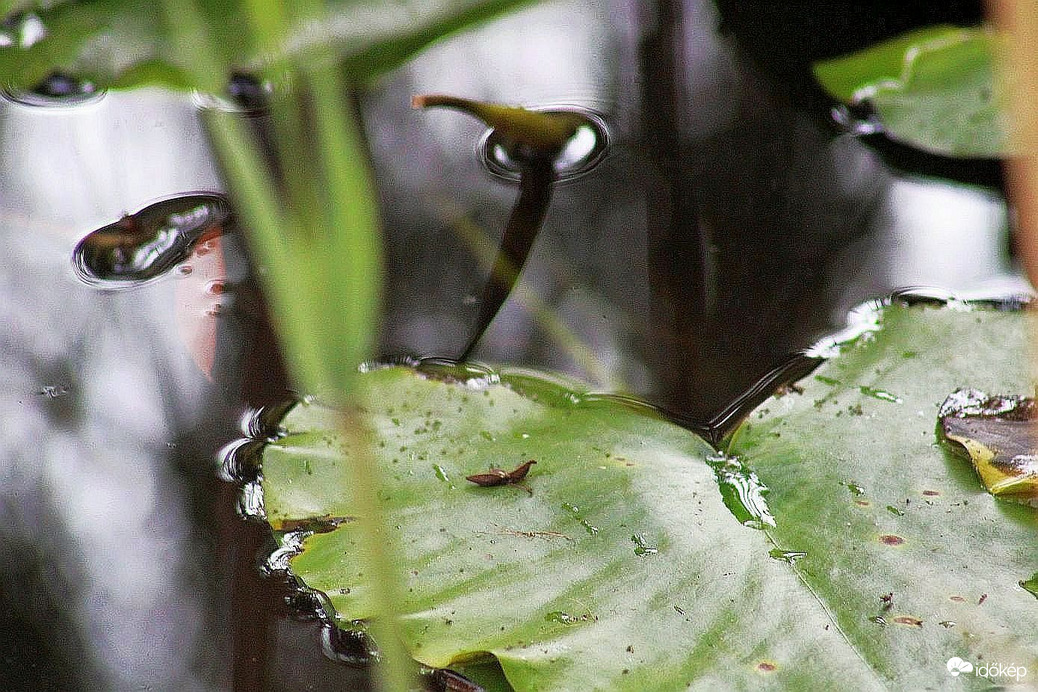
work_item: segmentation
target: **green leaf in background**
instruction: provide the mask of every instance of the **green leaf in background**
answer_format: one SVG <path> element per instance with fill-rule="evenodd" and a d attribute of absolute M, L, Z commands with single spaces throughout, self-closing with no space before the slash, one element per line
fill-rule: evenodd
<path fill-rule="evenodd" d="M 997 36 L 990 29 L 938 26 L 919 30 L 849 55 L 816 63 L 814 69 L 816 78 L 831 96 L 850 105 L 864 105 L 873 108 L 884 133 L 893 140 L 933 153 L 956 157 L 997 158 L 1011 153 L 1007 139 L 1005 89 L 996 78 L 993 65 L 997 43 Z"/>
<path fill-rule="evenodd" d="M 970 310 L 892 305 L 878 313 L 880 329 L 864 333 L 800 384 L 803 391 L 768 400 L 735 432 L 726 450 L 754 470 L 769 489 L 768 502 L 777 524 L 766 531 L 779 549 L 804 552 L 792 567 L 834 617 L 835 625 L 880 677 L 900 689 L 943 688 L 947 681 L 944 662 L 955 655 L 978 666 L 978 661 L 1028 667 L 1030 677 L 1038 674 L 1038 601 L 1021 585 L 1038 571 L 1038 509 L 998 499 L 987 492 L 966 457 L 937 439 L 938 408 L 953 391 L 970 388 L 1010 394 L 1034 392 L 1028 357 L 1029 318 L 1024 313 L 975 308 Z"/>
<path fill-rule="evenodd" d="M 765 533 L 742 525 L 723 503 L 708 459 L 710 446 L 690 433 L 619 400 L 583 395 L 528 375 L 501 375 L 501 384 L 433 378 L 400 366 L 372 371 L 360 378 L 381 464 L 388 474 L 384 501 L 408 579 L 400 629 L 414 658 L 437 668 L 495 656 L 515 690 L 662 690 L 692 688 L 819 688 L 839 678 L 859 689 L 876 689 L 876 679 L 786 563 L 771 558 Z M 370 588 L 359 569 L 352 509 L 343 486 L 351 454 L 335 431 L 336 414 L 317 404 L 300 405 L 283 420 L 286 436 L 266 448 L 263 459 L 263 496 L 268 518 L 275 528 L 295 527 L 301 520 L 318 519 L 331 531 L 309 535 L 290 567 L 307 585 L 326 593 L 340 625 L 371 616 Z M 493 466 L 510 469 L 529 459 L 537 460 L 525 480 L 534 494 L 513 486 L 479 487 L 464 478 Z"/>
<path fill-rule="evenodd" d="M 0 31 L 0 79 L 9 87 L 30 88 L 57 69 L 104 86 L 123 88 L 157 83 L 179 89 L 197 85 L 192 79 L 194 55 L 170 42 L 161 4 L 147 0 L 89 0 L 82 2 L 4 2 L 2 15 L 13 18 L 8 27 Z M 331 50 L 348 66 L 353 79 L 369 78 L 397 66 L 422 48 L 448 34 L 530 1 L 526 0 L 452 0 L 448 2 L 425 2 L 414 0 L 389 4 L 376 0 L 329 2 L 325 20 L 298 23 L 273 50 L 261 50 L 241 24 L 247 13 L 245 0 L 200 0 L 196 3 L 222 63 L 243 71 L 274 70 L 288 61 Z M 22 40 L 25 18 L 44 29 L 31 31 L 32 40 Z M 20 18 L 11 16 L 14 11 L 23 12 Z"/>

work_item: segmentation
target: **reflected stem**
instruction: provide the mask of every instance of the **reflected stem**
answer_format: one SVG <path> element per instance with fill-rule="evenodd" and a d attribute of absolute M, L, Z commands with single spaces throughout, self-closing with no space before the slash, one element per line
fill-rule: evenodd
<path fill-rule="evenodd" d="M 687 66 L 684 54 L 684 4 L 679 0 L 658 0 L 641 6 L 641 22 L 646 29 L 638 51 L 642 76 L 641 99 L 641 124 L 644 150 L 654 171 L 645 175 L 646 189 L 649 281 L 653 343 L 647 346 L 652 353 L 660 403 L 669 408 L 692 414 L 702 414 L 701 392 L 710 390 L 703 387 L 703 333 L 708 311 L 709 287 L 706 241 L 690 182 L 693 178 L 681 131 L 682 114 L 689 108 L 685 85 Z"/>

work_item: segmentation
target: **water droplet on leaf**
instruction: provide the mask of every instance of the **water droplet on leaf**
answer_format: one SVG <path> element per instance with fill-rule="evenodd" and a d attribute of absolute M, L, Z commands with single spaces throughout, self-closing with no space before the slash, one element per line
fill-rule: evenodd
<path fill-rule="evenodd" d="M 631 536 L 631 541 L 634 542 L 636 546 L 634 550 L 635 554 L 639 556 L 653 555 L 658 553 L 658 547 L 647 543 L 642 535 L 636 534 Z"/>
<path fill-rule="evenodd" d="M 807 552 L 797 551 L 787 551 L 776 548 L 769 551 L 769 556 L 775 559 L 783 561 L 792 564 L 798 560 L 806 556 Z"/>
<path fill-rule="evenodd" d="M 545 615 L 545 621 L 554 622 L 566 625 L 572 625 L 579 624 L 582 620 L 586 620 L 586 617 L 573 616 L 563 611 L 551 611 Z"/>
<path fill-rule="evenodd" d="M 859 390 L 862 394 L 880 400 L 899 404 L 903 402 L 901 398 L 887 391 L 866 386 L 860 386 Z"/>
<path fill-rule="evenodd" d="M 737 459 L 721 454 L 706 459 L 714 471 L 724 504 L 742 524 L 753 528 L 762 529 L 766 526 L 775 526 L 775 520 L 768 507 L 765 498 L 768 488 L 755 474 Z"/>

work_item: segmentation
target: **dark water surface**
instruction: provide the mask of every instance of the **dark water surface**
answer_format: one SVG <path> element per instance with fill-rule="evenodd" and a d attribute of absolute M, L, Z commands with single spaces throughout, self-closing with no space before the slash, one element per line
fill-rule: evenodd
<path fill-rule="evenodd" d="M 764 69 L 744 11 L 728 17 L 735 34 L 719 32 L 720 16 L 713 4 L 689 0 L 680 25 L 658 25 L 640 2 L 550 2 L 437 45 L 360 98 L 382 201 L 389 266 L 381 347 L 384 354 L 457 357 L 472 331 L 486 274 L 485 250 L 496 245 L 516 194 L 516 184 L 486 165 L 485 130 L 457 113 L 410 110 L 411 94 L 440 92 L 547 108 L 580 108 L 595 113 L 608 132 L 609 149 L 593 169 L 558 185 L 517 294 L 508 300 L 475 351 L 476 359 L 556 368 L 589 380 L 598 388 L 637 394 L 694 420 L 706 420 L 792 353 L 839 325 L 850 306 L 901 285 L 926 284 L 964 290 L 1002 285 L 1018 287 L 1008 249 L 1007 212 L 997 190 L 944 183 L 897 172 L 854 137 L 839 134 L 780 71 Z M 189 193 L 217 193 L 223 188 L 192 99 L 147 91 L 96 95 L 68 106 L 0 101 L 0 359 L 0 690 L 364 689 L 366 672 L 341 662 L 349 642 L 337 646 L 281 579 L 264 577 L 259 567 L 273 546 L 267 528 L 237 516 L 238 487 L 218 477 L 218 450 L 238 436 L 242 412 L 277 400 L 287 388 L 241 230 L 224 211 L 204 218 L 170 200 Z M 155 203 L 192 230 L 151 235 L 136 222 L 155 223 Z M 669 37 L 684 48 L 668 70 L 654 62 Z"/>

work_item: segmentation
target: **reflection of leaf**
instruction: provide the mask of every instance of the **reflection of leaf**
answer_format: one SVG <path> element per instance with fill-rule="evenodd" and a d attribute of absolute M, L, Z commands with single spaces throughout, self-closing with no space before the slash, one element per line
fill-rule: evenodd
<path fill-rule="evenodd" d="M 994 158 L 1008 154 L 1004 117 L 1004 90 L 995 78 L 992 64 L 996 41 L 994 34 L 987 29 L 938 26 L 916 31 L 853 54 L 817 63 L 814 67 L 815 77 L 833 97 L 848 104 L 865 105 L 873 109 L 883 130 L 890 138 L 932 153 L 963 157 Z"/>
<path fill-rule="evenodd" d="M 989 397 L 979 391 L 970 389 L 957 391 L 947 399 L 941 408 L 940 423 L 945 436 L 965 447 L 981 480 L 992 494 L 1003 498 L 1038 504 L 1038 411 L 1034 399 L 1002 396 Z"/>
<path fill-rule="evenodd" d="M 95 0 L 88 2 L 27 3 L 8 0 L 2 6 L 7 11 L 32 4 L 48 35 L 25 49 L 14 39 L 11 46 L 0 47 L 0 81 L 15 87 L 30 88 L 56 69 L 108 86 L 128 87 L 155 82 L 178 88 L 191 86 L 191 56 L 178 51 L 169 40 L 161 3 L 145 0 Z M 344 59 L 355 77 L 365 77 L 393 68 L 425 46 L 451 32 L 521 4 L 527 0 L 454 0 L 442 4 L 411 0 L 386 4 L 378 0 L 328 2 L 328 20 L 297 26 L 275 51 L 259 52 L 240 25 L 249 14 L 242 0 L 196 0 L 224 63 L 246 71 L 276 66 L 293 57 L 331 48 Z"/>
<path fill-rule="evenodd" d="M 950 392 L 968 383 L 993 391 L 1030 391 L 1027 314 L 975 308 L 969 311 L 892 305 L 877 312 L 880 329 L 861 335 L 800 383 L 804 394 L 769 399 L 736 430 L 726 451 L 753 469 L 769 489 L 768 503 L 777 523 L 766 531 L 780 548 L 807 552 L 794 563 L 797 573 L 832 613 L 841 631 L 876 671 L 902 689 L 941 688 L 944 662 L 955 654 L 969 660 L 1018 660 L 1029 668 L 1038 664 L 1038 608 L 1017 582 L 1038 569 L 1038 510 L 1000 501 L 988 494 L 963 459 L 937 443 L 935 428 L 938 408 Z M 862 387 L 895 394 L 899 402 L 867 395 Z M 890 609 L 881 609 L 881 595 L 892 593 Z M 967 334 L 999 335 L 997 339 L 967 338 Z"/>

